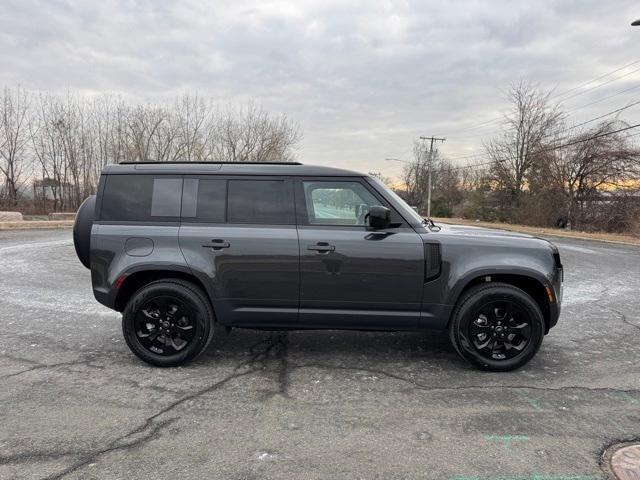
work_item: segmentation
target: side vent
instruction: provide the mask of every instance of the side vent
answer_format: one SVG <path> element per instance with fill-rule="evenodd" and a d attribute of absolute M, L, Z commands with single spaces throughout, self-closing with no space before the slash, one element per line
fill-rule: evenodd
<path fill-rule="evenodd" d="M 440 275 L 441 271 L 441 248 L 439 243 L 427 243 L 424 245 L 425 251 L 425 281 L 429 281 L 435 279 Z"/>

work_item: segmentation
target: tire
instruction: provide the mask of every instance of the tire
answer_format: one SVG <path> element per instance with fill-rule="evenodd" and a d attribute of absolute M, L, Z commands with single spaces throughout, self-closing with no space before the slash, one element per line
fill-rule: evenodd
<path fill-rule="evenodd" d="M 543 316 L 538 305 L 532 297 L 522 290 L 511 285 L 496 282 L 476 286 L 464 293 L 454 310 L 449 327 L 449 335 L 453 345 L 460 356 L 478 368 L 491 371 L 509 371 L 517 369 L 529 362 L 540 348 L 544 337 L 545 325 Z"/>
<path fill-rule="evenodd" d="M 129 300 L 123 312 L 122 325 L 124 337 L 131 351 L 142 360 L 150 364 L 161 367 L 170 367 L 182 365 L 194 359 L 206 349 L 213 337 L 214 329 L 214 314 L 210 303 L 202 290 L 190 282 L 175 279 L 151 282 L 135 292 Z"/>
<path fill-rule="evenodd" d="M 90 261 L 90 248 L 91 232 L 94 220 L 96 196 L 92 195 L 85 200 L 78 209 L 74 223 L 73 232 L 74 247 L 77 255 L 82 264 L 89 269 L 91 268 Z"/>

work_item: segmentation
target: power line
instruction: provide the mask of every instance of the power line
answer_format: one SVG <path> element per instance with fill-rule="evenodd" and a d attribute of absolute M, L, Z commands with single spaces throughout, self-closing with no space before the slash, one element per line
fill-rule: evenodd
<path fill-rule="evenodd" d="M 558 133 L 564 133 L 597 120 L 604 118 L 613 114 L 621 112 L 627 109 L 640 104 L 640 100 L 632 103 L 624 107 L 611 111 L 599 116 L 580 123 L 559 131 Z M 462 159 L 483 157 L 486 156 L 486 153 L 475 153 L 477 154 L 472 154 L 460 156 L 448 157 L 449 160 L 458 160 Z"/>
<path fill-rule="evenodd" d="M 636 101 L 626 106 L 612 111 L 597 117 L 591 119 L 568 128 L 560 132 L 561 133 L 565 131 L 571 130 L 584 125 L 603 118 L 613 114 L 621 112 L 636 105 L 640 104 L 640 101 Z"/>
<path fill-rule="evenodd" d="M 476 154 L 472 154 L 460 156 L 448 157 L 449 159 L 454 160 L 464 159 L 469 158 L 480 157 L 485 155 L 486 154 L 478 153 L 474 153 Z"/>
<path fill-rule="evenodd" d="M 640 84 L 639 84 L 632 87 L 622 90 L 598 100 L 583 105 L 575 108 L 572 111 L 578 110 L 601 102 L 622 94 L 640 88 Z"/>
<path fill-rule="evenodd" d="M 567 143 L 554 147 L 548 147 L 536 153 L 542 153 L 547 151 L 551 151 L 580 143 L 599 138 L 604 137 L 636 128 L 640 127 L 640 123 L 634 125 L 625 127 L 617 130 L 596 135 L 589 137 L 585 139 L 580 139 Z"/>
<path fill-rule="evenodd" d="M 583 94 L 611 83 L 615 81 L 619 80 L 627 76 L 640 71 L 640 68 L 628 72 L 623 75 L 594 86 L 590 88 L 580 91 L 574 94 L 567 97 L 561 99 L 560 102 L 563 102 L 567 100 Z"/>
<path fill-rule="evenodd" d="M 580 123 L 567 128 L 556 133 L 563 133 L 574 129 L 592 122 L 623 111 L 636 105 L 640 104 L 640 100 L 635 102 Z M 640 63 L 640 59 L 598 77 L 550 98 L 555 98 L 580 88 L 601 79 L 609 76 L 630 66 Z M 640 88 L 640 84 L 632 87 L 622 90 L 598 100 L 579 106 L 568 112 L 570 114 L 578 110 L 606 100 L 630 91 Z M 472 158 L 482 158 L 486 157 L 486 153 L 477 153 L 461 156 L 449 157 L 449 160 L 458 160 Z M 589 91 L 625 77 L 640 70 L 640 68 L 633 71 L 587 90 Z M 483 125 L 494 123 L 501 119 L 494 119 L 494 120 L 483 122 L 471 128 L 477 128 Z M 474 135 L 470 137 L 487 136 L 500 132 L 498 130 L 490 133 Z M 469 168 L 475 166 L 485 165 L 483 164 L 475 164 L 455 168 Z M 574 95 L 564 99 L 572 98 L 578 95 Z M 460 137 L 463 138 L 471 138 L 469 137 Z"/>
<path fill-rule="evenodd" d="M 553 99 L 557 98 L 571 92 L 579 89 L 594 82 L 625 69 L 636 64 L 640 63 L 640 59 L 635 61 L 628 64 L 618 68 L 610 72 L 604 74 L 594 79 L 588 81 L 570 89 L 566 91 L 555 95 L 549 98 Z"/>
<path fill-rule="evenodd" d="M 452 166 L 451 170 L 459 170 L 468 168 L 472 168 L 494 164 L 497 161 L 493 161 L 489 162 L 485 162 L 476 164 L 465 165 L 453 167 Z M 500 163 L 507 161 L 506 159 L 504 160 L 498 160 L 497 162 Z"/>
<path fill-rule="evenodd" d="M 592 102 L 576 107 L 571 110 L 567 111 L 567 115 L 570 115 L 576 111 L 586 107 L 603 101 L 608 99 L 633 90 L 640 88 L 640 85 L 637 85 L 630 88 L 620 91 L 596 101 Z M 500 132 L 499 130 L 494 130 L 494 131 L 478 134 L 460 137 L 453 137 L 459 139 L 463 139 L 483 137 L 488 137 Z M 632 106 L 638 105 L 637 102 L 622 108 L 608 113 L 596 118 L 602 118 L 611 114 L 616 113 Z M 582 125 L 588 123 L 596 119 L 591 119 L 578 125 Z M 572 129 L 569 128 L 565 130 Z"/>
<path fill-rule="evenodd" d="M 553 99 L 561 97 L 592 83 L 602 79 L 636 64 L 640 63 L 640 59 L 606 73 L 594 79 L 590 80 L 570 89 L 552 96 L 548 99 Z M 578 94 L 562 99 L 560 100 L 563 101 L 581 94 L 603 86 L 618 80 L 624 77 L 640 70 L 640 68 L 626 74 L 588 89 Z M 458 131 L 461 132 L 469 131 L 501 121 L 503 118 L 496 118 L 491 120 L 485 121 Z M 577 108 L 575 110 L 585 107 L 598 102 L 594 102 Z M 601 100 L 609 98 L 618 94 L 624 93 L 626 91 L 621 91 L 614 95 L 607 97 Z"/>
<path fill-rule="evenodd" d="M 619 133 L 640 127 L 640 123 L 629 126 L 613 131 L 600 134 L 566 143 L 552 147 L 547 147 L 535 152 L 535 154 L 543 153 L 556 150 L 577 144 Z M 507 159 L 497 160 L 476 164 L 464 165 L 451 168 L 457 170 L 467 168 L 473 168 L 481 166 L 490 165 L 497 163 L 503 163 L 514 158 L 505 158 Z M 632 137 L 640 134 L 629 136 Z"/>

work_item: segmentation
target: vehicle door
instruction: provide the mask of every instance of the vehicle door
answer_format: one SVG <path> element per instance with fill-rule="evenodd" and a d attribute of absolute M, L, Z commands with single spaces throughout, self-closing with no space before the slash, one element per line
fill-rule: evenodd
<path fill-rule="evenodd" d="M 300 323 L 306 327 L 331 326 L 342 328 L 411 328 L 419 325 L 424 277 L 424 247 L 420 236 L 392 209 L 392 228 L 373 230 L 367 226 L 367 214 L 370 207 L 379 205 L 392 208 L 363 178 L 355 177 L 343 178 L 311 177 L 296 179 L 296 198 L 298 229 L 300 248 Z"/>
<path fill-rule="evenodd" d="M 214 309 L 219 320 L 224 324 L 250 326 L 285 326 L 297 323 L 299 292 L 299 254 L 294 212 L 293 182 L 285 177 L 247 176 L 186 176 L 184 182 L 180 237 L 180 246 L 188 263 L 194 272 L 204 277 L 212 290 Z"/>

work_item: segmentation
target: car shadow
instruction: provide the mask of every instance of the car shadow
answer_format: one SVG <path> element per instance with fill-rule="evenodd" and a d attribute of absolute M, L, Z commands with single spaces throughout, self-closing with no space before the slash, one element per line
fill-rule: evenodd
<path fill-rule="evenodd" d="M 480 371 L 462 359 L 454 349 L 446 331 L 401 332 L 384 332 L 329 330 L 301 330 L 285 331 L 281 330 L 267 331 L 236 328 L 228 335 L 219 336 L 213 340 L 206 352 L 197 359 L 196 364 L 205 367 L 220 361 L 233 363 L 237 366 L 258 362 L 265 367 L 272 362 L 287 362 L 291 367 L 310 366 L 329 368 L 357 370 L 404 371 L 426 376 L 455 374 L 457 379 L 464 382 L 466 378 L 474 383 L 479 375 L 493 376 L 499 381 L 508 377 L 514 380 L 523 377 L 523 373 L 530 379 L 534 377 L 547 378 L 549 370 L 560 364 L 569 365 L 572 361 L 555 348 L 545 349 L 544 344 L 541 350 L 526 366 L 512 372 L 493 373 Z"/>
<path fill-rule="evenodd" d="M 286 355 L 291 362 L 304 363 L 323 360 L 347 364 L 387 363 L 391 364 L 428 362 L 442 365 L 455 363 L 458 367 L 465 365 L 453 348 L 446 332 L 437 331 L 419 332 L 388 332 L 321 330 L 266 331 L 236 328 L 228 335 L 221 335 L 214 339 L 207 350 L 200 358 L 199 363 L 208 363 L 217 359 L 241 359 L 252 355 L 270 357 Z"/>

